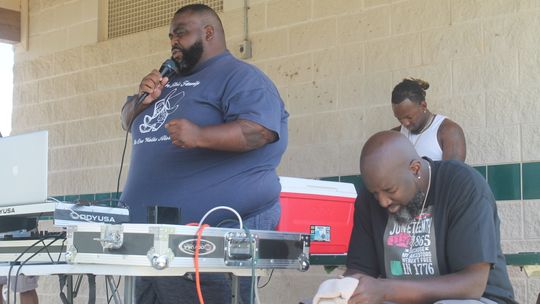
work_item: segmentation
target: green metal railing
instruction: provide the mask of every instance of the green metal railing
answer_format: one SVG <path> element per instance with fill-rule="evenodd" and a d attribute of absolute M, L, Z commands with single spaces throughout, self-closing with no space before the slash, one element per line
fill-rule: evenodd
<path fill-rule="evenodd" d="M 507 265 L 512 266 L 517 266 L 522 267 L 532 265 L 540 265 L 540 252 L 524 252 L 520 253 L 505 254 L 506 261 Z M 310 264 L 313 265 L 336 266 L 340 266 L 345 265 L 346 259 L 346 254 L 340 255 L 310 255 Z"/>

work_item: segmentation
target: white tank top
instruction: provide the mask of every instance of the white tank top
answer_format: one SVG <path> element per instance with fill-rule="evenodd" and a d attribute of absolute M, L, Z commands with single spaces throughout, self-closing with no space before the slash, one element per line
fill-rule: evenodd
<path fill-rule="evenodd" d="M 419 134 L 411 134 L 407 128 L 401 126 L 400 132 L 406 136 L 411 142 L 414 146 L 419 156 L 426 156 L 430 158 L 435 161 L 442 160 L 442 156 L 443 152 L 438 142 L 437 135 L 439 127 L 446 118 L 445 116 L 436 114 L 434 119 L 429 128 L 425 130 Z"/>

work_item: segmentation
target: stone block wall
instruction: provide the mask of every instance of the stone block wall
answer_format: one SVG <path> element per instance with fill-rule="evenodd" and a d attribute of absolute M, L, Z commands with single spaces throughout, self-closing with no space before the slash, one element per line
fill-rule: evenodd
<path fill-rule="evenodd" d="M 450 117 L 464 128 L 467 141 L 467 163 L 488 170 L 498 165 L 535 166 L 540 160 L 540 105 L 537 101 L 540 91 L 540 0 L 249 0 L 249 37 L 253 44 L 253 58 L 248 60 L 266 72 L 276 83 L 290 113 L 290 143 L 279 170 L 280 175 L 313 178 L 354 176 L 359 174 L 358 161 L 360 150 L 367 137 L 377 131 L 398 126 L 390 107 L 391 90 L 404 76 L 422 78 L 430 82 L 427 99 L 430 110 Z M 140 79 L 169 56 L 168 28 L 164 27 L 110 40 L 98 41 L 98 0 L 30 0 L 29 50 L 16 49 L 15 68 L 13 134 L 42 129 L 50 131 L 50 157 L 49 194 L 57 196 L 115 192 L 125 134 L 120 127 L 119 112 L 126 95 L 136 92 Z M 540 180 L 517 178 L 518 196 L 498 201 L 502 227 L 504 252 L 540 251 L 540 197 L 524 195 L 540 187 Z M 321 281 L 328 276 L 319 266 L 306 273 L 280 272 L 262 292 L 263 303 L 276 303 L 275 296 L 279 293 L 279 303 L 294 303 L 313 294 Z M 222 16 L 230 49 L 236 55 L 243 36 L 242 0 L 225 0 Z M 508 267 L 519 303 L 534 303 L 540 290 L 540 279 L 528 278 L 518 268 Z M 43 300 L 53 295 L 50 287 L 38 289 Z M 124 178 L 129 165 L 124 163 Z M 498 187 L 507 187 L 501 183 L 493 183 Z"/>

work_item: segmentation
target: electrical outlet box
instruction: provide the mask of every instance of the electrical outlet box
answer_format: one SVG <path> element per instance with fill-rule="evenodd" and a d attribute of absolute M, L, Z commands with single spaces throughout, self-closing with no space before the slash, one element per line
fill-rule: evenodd
<path fill-rule="evenodd" d="M 251 42 L 250 40 L 244 40 L 239 46 L 239 50 L 240 58 L 243 59 L 248 59 L 252 57 L 252 53 Z"/>

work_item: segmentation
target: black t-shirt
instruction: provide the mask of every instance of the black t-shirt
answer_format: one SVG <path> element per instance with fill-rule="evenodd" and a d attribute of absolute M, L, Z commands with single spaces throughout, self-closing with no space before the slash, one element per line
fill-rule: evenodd
<path fill-rule="evenodd" d="M 444 161 L 442 162 L 431 162 L 432 170 L 431 187 L 426 204 L 432 207 L 435 236 L 436 260 L 440 275 L 454 273 L 471 264 L 485 262 L 493 264 L 488 279 L 487 286 L 483 296 L 499 303 L 515 303 L 512 289 L 507 273 L 505 260 L 500 245 L 500 223 L 494 198 L 484 178 L 475 170 L 459 161 Z M 347 259 L 347 268 L 357 270 L 373 277 L 386 278 L 383 240 L 388 218 L 388 211 L 381 207 L 371 193 L 365 190 L 361 190 L 355 204 L 354 226 L 352 232 Z"/>

